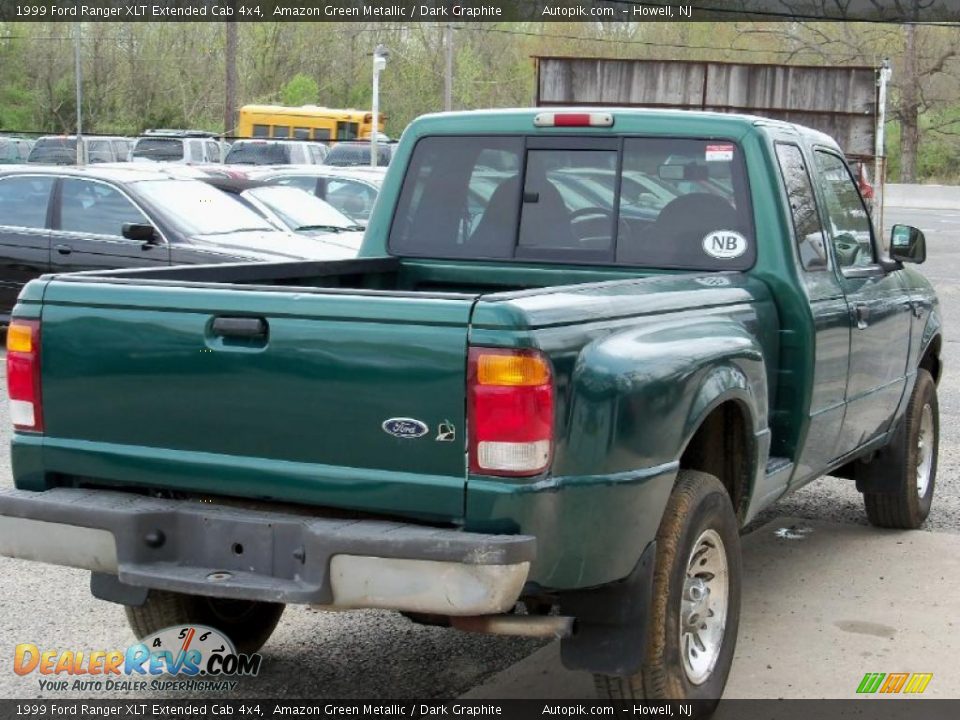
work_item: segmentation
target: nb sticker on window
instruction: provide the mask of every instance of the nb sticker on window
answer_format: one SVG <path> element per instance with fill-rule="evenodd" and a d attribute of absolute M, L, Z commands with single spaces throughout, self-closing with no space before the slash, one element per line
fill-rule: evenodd
<path fill-rule="evenodd" d="M 737 258 L 743 255 L 748 250 L 748 241 L 744 236 L 734 231 L 726 230 L 718 230 L 709 233 L 703 238 L 702 245 L 704 252 L 711 257 L 725 260 Z"/>

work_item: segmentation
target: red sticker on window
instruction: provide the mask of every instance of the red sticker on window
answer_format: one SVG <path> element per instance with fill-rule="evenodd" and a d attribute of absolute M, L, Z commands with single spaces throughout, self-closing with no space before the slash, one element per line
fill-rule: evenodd
<path fill-rule="evenodd" d="M 705 160 L 708 162 L 728 162 L 733 160 L 734 146 L 727 144 L 721 145 L 707 145 L 705 151 Z"/>

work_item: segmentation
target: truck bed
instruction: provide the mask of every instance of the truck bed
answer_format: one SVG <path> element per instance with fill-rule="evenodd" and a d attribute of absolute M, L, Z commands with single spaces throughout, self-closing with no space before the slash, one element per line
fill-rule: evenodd
<path fill-rule="evenodd" d="M 226 496 L 345 509 L 446 523 L 462 521 L 466 513 L 467 353 L 470 345 L 541 347 L 554 361 L 559 404 L 567 403 L 576 354 L 592 341 L 678 311 L 700 319 L 710 308 L 727 316 L 734 305 L 748 322 L 758 301 L 771 313 L 767 288 L 741 274 L 658 273 L 647 278 L 609 268 L 548 268 L 490 263 L 371 258 L 342 261 L 200 266 L 53 275 L 29 285 L 18 305 L 18 315 L 40 320 L 44 434 L 17 433 L 12 447 L 19 488 L 41 490 L 55 486 L 124 488 L 201 497 Z M 560 429 L 554 472 L 580 472 L 581 452 L 568 452 Z M 627 459 L 613 453 L 599 470 L 613 472 Z M 392 431 L 399 423 L 419 429 L 413 436 Z M 764 333 L 763 344 L 773 346 L 775 333 Z"/>
<path fill-rule="evenodd" d="M 354 260 L 274 263 L 249 263 L 183 266 L 98 271 L 57 276 L 58 280 L 146 285 L 241 286 L 316 289 L 367 293 L 445 295 L 458 296 L 536 289 L 545 287 L 643 277 L 643 273 L 618 271 L 610 268 L 570 268 L 515 265 L 405 260 L 397 258 L 359 258 Z"/>

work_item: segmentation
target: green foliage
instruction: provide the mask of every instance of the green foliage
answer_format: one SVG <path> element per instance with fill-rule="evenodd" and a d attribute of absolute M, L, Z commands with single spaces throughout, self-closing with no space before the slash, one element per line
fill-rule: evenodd
<path fill-rule="evenodd" d="M 960 103 L 921 116 L 921 128 L 923 140 L 918 157 L 918 174 L 928 182 L 953 183 L 960 181 Z"/>
<path fill-rule="evenodd" d="M 298 106 L 316 104 L 319 96 L 319 87 L 316 81 L 304 73 L 297 73 L 293 78 L 282 87 L 280 92 L 281 104 L 289 106 Z"/>
<path fill-rule="evenodd" d="M 917 165 L 918 178 L 922 182 L 944 184 L 960 184 L 960 130 L 957 126 L 960 119 L 960 103 L 936 113 L 924 113 L 920 119 L 922 141 L 918 150 Z M 887 165 L 886 182 L 897 182 L 900 174 L 900 127 L 898 122 L 893 121 L 887 124 L 886 135 Z"/>
<path fill-rule="evenodd" d="M 885 142 L 887 159 L 886 162 L 886 182 L 898 182 L 900 175 L 900 127 L 898 121 L 892 121 L 887 123 L 885 133 Z"/>
<path fill-rule="evenodd" d="M 32 108 L 34 104 L 34 99 L 28 90 L 12 85 L 0 86 L 0 129 L 14 131 L 30 131 L 33 127 Z"/>

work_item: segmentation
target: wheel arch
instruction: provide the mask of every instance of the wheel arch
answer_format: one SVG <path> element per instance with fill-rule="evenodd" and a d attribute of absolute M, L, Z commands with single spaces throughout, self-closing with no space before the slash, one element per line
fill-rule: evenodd
<path fill-rule="evenodd" d="M 742 522 L 746 514 L 755 483 L 753 479 L 758 471 L 760 448 L 757 435 L 757 420 L 752 399 L 743 389 L 731 389 L 714 398 L 701 412 L 696 422 L 692 422 L 678 457 L 679 469 L 707 472 L 717 478 L 726 489 L 738 519 Z"/>
<path fill-rule="evenodd" d="M 942 336 L 939 332 L 935 332 L 927 341 L 920 355 L 918 367 L 927 370 L 933 378 L 935 384 L 939 385 L 940 378 L 942 374 L 942 363 L 941 358 L 942 340 Z"/>

